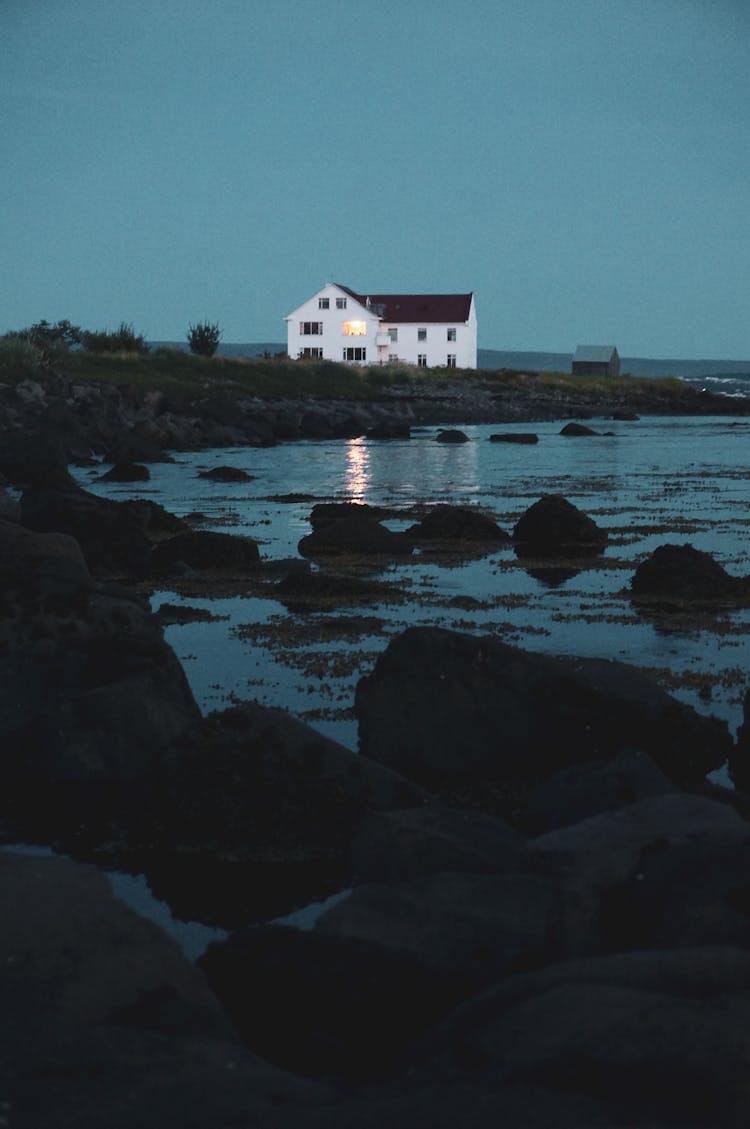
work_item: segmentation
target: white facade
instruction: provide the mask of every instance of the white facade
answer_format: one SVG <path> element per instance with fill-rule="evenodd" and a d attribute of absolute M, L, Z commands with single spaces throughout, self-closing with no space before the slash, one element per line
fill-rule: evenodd
<path fill-rule="evenodd" d="M 336 283 L 329 283 L 287 316 L 287 352 L 290 357 L 314 357 L 359 364 L 405 363 L 430 367 L 477 368 L 477 322 L 473 295 L 384 295 L 362 296 Z"/>

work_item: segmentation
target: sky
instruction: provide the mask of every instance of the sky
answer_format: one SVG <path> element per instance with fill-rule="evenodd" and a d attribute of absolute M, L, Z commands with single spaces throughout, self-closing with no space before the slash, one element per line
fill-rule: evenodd
<path fill-rule="evenodd" d="M 203 0 L 0 0 L 0 333 L 63 317 L 86 329 L 114 329 L 124 320 L 150 340 L 184 340 L 189 323 L 218 321 L 225 342 L 284 342 L 284 316 L 331 280 L 361 292 L 475 292 L 480 348 L 570 352 L 580 343 L 615 344 L 622 356 L 750 359 L 750 0 Z"/>

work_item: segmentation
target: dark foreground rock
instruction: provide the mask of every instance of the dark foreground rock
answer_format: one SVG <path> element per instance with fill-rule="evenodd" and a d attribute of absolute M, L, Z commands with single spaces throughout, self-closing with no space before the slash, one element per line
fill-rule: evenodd
<path fill-rule="evenodd" d="M 493 803 L 508 804 L 516 786 L 526 787 L 557 769 L 577 762 L 608 759 L 628 749 L 639 749 L 649 754 L 669 778 L 678 784 L 700 784 L 707 773 L 723 764 L 733 746 L 725 724 L 682 705 L 635 668 L 616 662 L 533 654 L 504 644 L 494 637 L 476 637 L 433 628 L 411 628 L 392 641 L 370 674 L 358 683 L 355 702 L 362 752 L 433 789 L 447 790 L 469 786 L 483 804 Z"/>
<path fill-rule="evenodd" d="M 545 495 L 528 508 L 515 525 L 512 537 L 520 556 L 540 556 L 591 555 L 599 552 L 606 546 L 608 535 L 594 521 L 561 495 Z"/>
<path fill-rule="evenodd" d="M 183 566 L 213 573 L 228 573 L 236 576 L 255 569 L 260 560 L 258 545 L 252 538 L 211 531 L 200 530 L 181 533 L 162 541 L 153 548 L 150 559 L 150 569 L 156 574 L 169 574 Z"/>
<path fill-rule="evenodd" d="M 637 568 L 631 580 L 631 592 L 635 599 L 666 606 L 697 602 L 711 604 L 736 601 L 750 598 L 750 582 L 743 578 L 734 578 L 708 553 L 696 549 L 691 545 L 666 544 L 659 547 L 644 561 Z"/>
<path fill-rule="evenodd" d="M 384 558 L 406 556 L 412 554 L 412 545 L 409 539 L 403 534 L 393 532 L 378 522 L 364 515 L 353 515 L 324 525 L 300 540 L 298 548 L 301 555 L 313 558 L 344 555 L 371 556 Z"/>
<path fill-rule="evenodd" d="M 22 1129 L 66 1129 L 71 1126 L 95 1126 L 99 1129 L 181 1129 L 215 1125 L 263 1124 L 276 1128 L 317 1124 L 336 1103 L 330 1090 L 297 1079 L 260 1060 L 244 1048 L 204 978 L 155 926 L 137 917 L 113 897 L 107 879 L 93 870 L 58 859 L 29 858 L 0 854 L 0 996 L 3 1012 L 0 1040 L 1 1111 L 6 1123 Z"/>
<path fill-rule="evenodd" d="M 318 897 L 325 897 L 348 882 L 351 841 L 368 812 L 421 804 L 421 791 L 393 772 L 345 749 L 285 712 L 248 703 L 203 718 L 173 744 L 172 756 L 161 779 L 156 811 L 162 831 L 158 850 L 145 861 L 152 884 L 185 916 L 230 925 L 272 917 Z"/>

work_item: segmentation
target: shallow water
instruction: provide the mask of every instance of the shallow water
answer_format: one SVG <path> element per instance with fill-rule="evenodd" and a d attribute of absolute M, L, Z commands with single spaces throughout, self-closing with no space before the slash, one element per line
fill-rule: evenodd
<path fill-rule="evenodd" d="M 291 614 L 272 597 L 181 598 L 167 586 L 153 595 L 154 608 L 165 602 L 209 609 L 222 620 L 167 627 L 166 636 L 181 660 L 202 709 L 222 708 L 233 699 L 251 699 L 288 709 L 352 748 L 357 748 L 356 725 L 351 712 L 356 681 L 370 669 L 391 635 L 414 623 L 491 633 L 531 650 L 621 659 L 656 671 L 664 684 L 682 700 L 738 726 L 749 667 L 750 608 L 693 617 L 648 617 L 633 610 L 626 593 L 636 563 L 663 542 L 688 543 L 713 554 L 734 575 L 750 573 L 750 420 L 721 417 L 677 419 L 652 416 L 637 422 L 587 421 L 593 429 L 614 433 L 585 439 L 560 436 L 561 423 L 467 426 L 468 443 L 454 446 L 436 442 L 437 428 L 416 429 L 411 440 L 350 440 L 304 441 L 260 449 L 240 448 L 177 454 L 175 464 L 152 464 L 150 483 L 121 485 L 97 482 L 98 468 L 73 472 L 84 487 L 112 498 L 149 497 L 180 517 L 199 510 L 208 517 L 201 527 L 254 536 L 265 560 L 296 557 L 298 540 L 310 531 L 309 513 L 316 500 L 359 501 L 405 511 L 414 504 L 481 504 L 508 532 L 528 506 L 545 493 L 562 493 L 609 531 L 611 541 L 599 562 L 553 585 L 526 571 L 509 548 L 449 567 L 421 555 L 375 574 L 408 592 L 409 603 L 339 609 L 348 622 L 338 630 L 330 613 Z M 219 465 L 236 465 L 255 477 L 251 482 L 226 484 L 196 477 L 199 471 Z M 535 431 L 540 443 L 532 446 L 488 442 L 490 433 Z M 415 520 L 407 513 L 386 522 L 394 530 Z M 305 500 L 282 500 L 285 495 L 303 495 Z"/>

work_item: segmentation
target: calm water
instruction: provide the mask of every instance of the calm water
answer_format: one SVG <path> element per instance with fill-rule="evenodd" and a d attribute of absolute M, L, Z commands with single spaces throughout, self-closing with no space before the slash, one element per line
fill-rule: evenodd
<path fill-rule="evenodd" d="M 654 670 L 678 697 L 737 726 L 749 671 L 750 609 L 690 620 L 639 616 L 626 596 L 636 562 L 664 542 L 687 543 L 712 553 L 734 575 L 750 573 L 750 421 L 739 418 L 676 419 L 652 417 L 634 423 L 589 420 L 591 427 L 615 434 L 593 438 L 560 437 L 560 423 L 465 427 L 470 443 L 455 446 L 436 443 L 437 428 L 416 431 L 410 441 L 341 440 L 297 442 L 266 449 L 225 449 L 178 455 L 176 464 L 153 464 L 150 483 L 124 486 L 97 483 L 98 469 L 74 472 L 84 487 L 111 498 L 149 497 L 180 516 L 200 510 L 210 519 L 203 527 L 251 535 L 267 560 L 297 556 L 297 542 L 310 531 L 309 514 L 315 500 L 353 500 L 404 510 L 417 503 L 481 504 L 507 530 L 543 493 L 562 493 L 609 531 L 611 541 L 599 564 L 552 585 L 522 569 L 510 548 L 449 568 L 421 557 L 382 569 L 377 577 L 400 584 L 409 595 L 409 605 L 340 609 L 347 618 L 346 631 L 337 631 L 329 614 L 291 615 L 272 598 L 183 599 L 167 588 L 154 594 L 153 605 L 184 602 L 226 617 L 214 622 L 168 627 L 166 635 L 182 662 L 203 710 L 222 708 L 234 697 L 287 708 L 354 749 L 357 729 L 351 713 L 354 687 L 393 634 L 416 622 L 491 633 L 531 650 L 622 659 Z M 250 483 L 228 484 L 197 478 L 198 471 L 229 463 L 255 476 Z M 492 431 L 535 431 L 540 441 L 535 447 L 489 443 Z M 314 500 L 282 502 L 280 495 L 308 494 Z M 412 515 L 387 521 L 394 530 L 411 523 Z"/>

